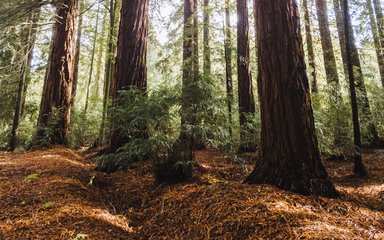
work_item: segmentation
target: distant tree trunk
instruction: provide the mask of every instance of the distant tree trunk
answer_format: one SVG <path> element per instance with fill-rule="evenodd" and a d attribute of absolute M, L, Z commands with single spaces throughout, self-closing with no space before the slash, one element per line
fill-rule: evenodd
<path fill-rule="evenodd" d="M 72 90 L 72 95 L 71 104 L 73 108 L 76 100 L 76 98 L 78 81 L 79 69 L 80 58 L 81 46 L 82 35 L 83 21 L 83 14 L 82 12 L 84 8 L 84 0 L 79 0 L 77 8 L 78 8 L 78 17 L 77 22 L 78 20 L 77 29 L 77 33 L 75 49 L 74 66 L 74 72 Z"/>
<path fill-rule="evenodd" d="M 373 0 L 373 4 L 377 20 L 378 32 L 380 37 L 381 43 L 381 49 L 384 53 L 384 17 L 382 7 L 381 0 Z"/>
<path fill-rule="evenodd" d="M 353 34 L 349 31 L 353 28 L 351 28 L 351 21 L 349 13 L 348 0 L 343 0 L 343 4 L 344 4 L 343 8 L 345 28 L 344 28 L 346 43 L 346 54 L 349 80 L 350 88 L 350 92 L 352 108 L 353 121 L 354 131 L 355 157 L 354 168 L 354 173 L 359 176 L 363 176 L 367 175 L 367 171 L 363 163 L 361 153 L 361 142 L 360 133 L 359 118 L 357 100 L 357 96 L 355 87 L 353 58 L 352 53 L 353 55 L 351 40 L 354 38 L 350 36 Z"/>
<path fill-rule="evenodd" d="M 231 137 L 233 133 L 232 128 L 233 119 L 232 119 L 233 89 L 233 83 L 232 62 L 232 38 L 231 29 L 230 8 L 230 0 L 225 0 L 225 44 L 224 42 L 225 48 L 225 53 L 226 71 L 226 75 L 227 105 L 228 109 L 229 127 L 229 133 Z"/>
<path fill-rule="evenodd" d="M 105 50 L 105 38 L 107 27 L 107 12 L 105 11 L 103 11 L 103 18 L 101 34 L 99 42 L 98 53 L 98 57 L 96 73 L 96 88 L 94 94 L 95 95 L 98 100 L 100 96 L 100 87 L 102 67 L 103 58 L 103 54 Z"/>
<path fill-rule="evenodd" d="M 342 97 L 340 90 L 340 86 L 337 68 L 331 34 L 329 27 L 327 0 L 316 0 L 316 6 L 319 25 L 323 54 L 325 68 L 330 101 L 330 109 L 335 116 L 334 137 L 334 144 L 338 149 L 343 145 L 344 139 L 343 141 L 344 132 L 343 128 L 344 126 L 343 121 L 340 115 L 336 114 L 337 110 L 335 109 L 343 102 Z"/>
<path fill-rule="evenodd" d="M 19 127 L 22 116 L 23 115 L 24 105 L 28 84 L 30 77 L 31 66 L 33 57 L 33 50 L 35 45 L 37 30 L 37 24 L 40 17 L 41 9 L 33 10 L 28 17 L 28 21 L 30 24 L 28 27 L 23 29 L 23 33 L 24 35 L 22 41 L 23 48 L 22 53 L 22 61 L 20 71 L 18 86 L 18 90 L 16 102 L 10 139 L 9 144 L 9 150 L 14 151 L 19 144 Z"/>
<path fill-rule="evenodd" d="M 308 61 L 310 69 L 311 83 L 311 89 L 314 94 L 318 91 L 317 83 L 316 68 L 315 55 L 314 51 L 312 34 L 311 25 L 310 14 L 308 6 L 308 0 L 304 0 L 302 1 L 304 12 L 304 21 L 305 25 L 306 39 L 308 55 Z"/>
<path fill-rule="evenodd" d="M 252 86 L 252 78 L 250 68 L 250 59 L 249 36 L 249 31 L 248 12 L 247 1 L 241 0 L 237 0 L 237 9 L 238 21 L 237 30 L 238 60 L 238 89 L 239 105 L 240 127 L 241 142 L 240 151 L 251 151 L 255 150 L 255 143 L 250 143 L 252 144 L 247 143 L 247 139 L 249 139 L 249 134 L 244 129 L 247 122 L 247 114 L 255 114 L 255 104 Z"/>
<path fill-rule="evenodd" d="M 199 57 L 199 37 L 198 16 L 197 12 L 198 6 L 198 2 L 199 1 L 195 0 L 193 2 L 194 13 L 193 11 L 193 58 L 192 56 L 193 69 L 195 80 L 196 81 L 198 80 L 200 76 Z"/>
<path fill-rule="evenodd" d="M 354 80 L 356 85 L 358 106 L 361 110 L 360 117 L 361 115 L 361 124 L 367 125 L 367 131 L 363 133 L 363 138 L 366 143 L 373 146 L 380 145 L 380 140 L 375 126 L 365 85 L 364 76 L 362 70 L 358 52 L 352 26 L 350 21 L 348 21 L 349 34 L 347 35 L 351 38 L 349 40 L 351 55 L 351 60 L 353 67 Z M 336 17 L 341 49 L 343 62 L 344 64 L 345 74 L 348 78 L 349 73 L 348 68 L 346 42 L 346 38 L 345 27 L 346 23 L 345 20 L 343 3 L 338 0 L 334 0 L 334 6 Z"/>
<path fill-rule="evenodd" d="M 117 53 L 115 69 L 115 75 L 113 81 L 113 96 L 114 106 L 119 107 L 124 107 L 122 102 L 120 102 L 119 91 L 128 89 L 133 87 L 145 93 L 147 89 L 147 67 L 146 62 L 148 38 L 148 0 L 139 0 L 135 1 L 122 1 L 120 26 L 118 36 Z M 125 134 L 121 127 L 115 121 L 112 131 L 112 135 L 110 141 L 110 151 L 114 152 L 127 143 L 135 136 L 129 136 Z M 139 137 L 145 137 L 144 135 Z"/>
<path fill-rule="evenodd" d="M 370 19 L 370 23 L 374 42 L 377 59 L 379 67 L 379 69 L 382 85 L 384 88 L 384 52 L 382 51 L 380 38 L 378 30 L 378 27 L 375 15 L 373 9 L 372 4 L 372 0 L 367 0 L 367 8 L 369 13 Z"/>
<path fill-rule="evenodd" d="M 306 195 L 310 194 L 334 197 L 338 195 L 334 186 L 329 179 L 325 169 L 322 165 L 318 148 L 308 81 L 305 68 L 303 45 L 300 30 L 299 11 L 295 0 L 276 0 L 272 1 L 258 0 L 256 5 L 259 66 L 259 75 L 258 82 L 261 110 L 262 131 L 261 158 L 257 162 L 254 170 L 247 179 L 248 183 L 272 184 L 280 188 Z"/>
<path fill-rule="evenodd" d="M 320 32 L 324 61 L 327 79 L 328 84 L 335 88 L 335 94 L 338 99 L 340 94 L 339 91 L 339 81 L 336 63 L 330 29 L 329 31 L 328 9 L 326 0 L 316 0 L 316 6 Z"/>
<path fill-rule="evenodd" d="M 203 7 L 204 12 L 204 16 L 203 25 L 204 25 L 203 29 L 203 33 L 204 53 L 204 77 L 207 78 L 211 75 L 211 57 L 210 38 L 210 16 L 211 12 L 209 2 L 209 0 L 204 0 L 204 9 Z"/>
<path fill-rule="evenodd" d="M 87 88 L 86 98 L 84 110 L 84 114 L 86 114 L 87 113 L 89 104 L 90 88 L 92 80 L 93 70 L 94 66 L 94 62 L 96 51 L 96 45 L 98 37 L 99 20 L 100 4 L 99 2 L 98 6 L 96 20 L 95 26 L 93 34 L 93 43 L 91 57 L 90 61 L 91 63 L 88 81 Z"/>
<path fill-rule="evenodd" d="M 61 144 L 67 144 L 69 131 L 70 120 L 71 98 L 73 75 L 74 48 L 76 8 L 77 0 L 64 0 L 57 5 L 57 16 L 59 16 L 55 25 L 54 33 L 52 37 L 53 41 L 53 47 L 50 56 L 48 73 L 44 85 L 42 98 L 38 122 L 38 129 L 35 138 L 35 143 Z"/>
<path fill-rule="evenodd" d="M 103 105 L 102 120 L 99 133 L 99 145 L 105 143 L 106 135 L 106 127 L 107 123 L 108 109 L 110 105 L 111 87 L 111 82 L 113 70 L 113 63 L 115 56 L 115 41 L 116 33 L 115 35 L 116 29 L 116 22 L 117 16 L 116 18 L 117 6 L 118 0 L 109 0 L 109 25 L 108 44 L 106 55 L 105 73 L 104 78 L 104 90 Z"/>

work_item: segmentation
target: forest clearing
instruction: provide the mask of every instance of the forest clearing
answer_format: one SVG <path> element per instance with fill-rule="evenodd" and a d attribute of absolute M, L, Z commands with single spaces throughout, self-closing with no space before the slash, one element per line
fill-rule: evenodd
<path fill-rule="evenodd" d="M 0 0 L 0 240 L 161 239 L 221 239 L 384 239 L 384 21 L 383 0 L 4 0 Z"/>
<path fill-rule="evenodd" d="M 324 161 L 326 166 L 337 189 L 343 195 L 338 199 L 305 197 L 269 186 L 258 186 L 241 183 L 247 174 L 238 164 L 234 164 L 227 158 L 213 151 L 202 151 L 197 153 L 197 177 L 186 184 L 164 185 L 155 184 L 151 162 L 141 162 L 134 165 L 128 170 L 109 175 L 94 171 L 95 165 L 89 162 L 87 154 L 59 147 L 51 149 L 27 153 L 10 154 L 4 153 L 0 155 L 0 231 L 0 239 L 76 239 L 76 236 L 84 236 L 84 239 L 384 239 L 384 151 L 371 151 L 364 154 L 364 160 L 368 166 L 372 175 L 369 181 L 351 177 L 352 163 Z M 253 164 L 249 162 L 245 167 L 250 171 Z"/>

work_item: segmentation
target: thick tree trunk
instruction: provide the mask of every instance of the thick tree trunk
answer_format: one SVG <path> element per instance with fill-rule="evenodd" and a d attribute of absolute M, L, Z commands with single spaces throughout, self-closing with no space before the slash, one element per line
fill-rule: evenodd
<path fill-rule="evenodd" d="M 382 85 L 384 88 L 384 53 L 381 48 L 381 43 L 379 34 L 378 29 L 378 27 L 376 19 L 372 5 L 372 0 L 367 0 L 367 8 L 369 13 L 370 19 L 370 23 L 374 42 L 377 59 L 378 63 L 379 69 Z"/>
<path fill-rule="evenodd" d="M 325 169 L 322 165 L 318 148 L 308 81 L 305 68 L 303 45 L 300 30 L 299 14 L 296 0 L 276 0 L 272 1 L 258 0 L 256 5 L 259 66 L 259 75 L 258 82 L 261 110 L 262 130 L 261 157 L 254 170 L 247 179 L 248 183 L 272 184 L 280 188 L 307 195 L 311 194 L 329 197 L 334 197 L 338 195 L 334 186 L 329 179 Z"/>
<path fill-rule="evenodd" d="M 203 62 L 204 70 L 203 68 L 205 78 L 209 78 L 211 74 L 211 59 L 210 38 L 210 15 L 211 13 L 209 0 L 204 0 L 204 4 L 203 8 L 204 12 L 203 29 L 203 33 L 204 53 L 204 64 Z"/>
<path fill-rule="evenodd" d="M 113 81 L 113 93 L 112 95 L 115 107 L 130 107 L 128 106 L 123 106 L 119 98 L 119 92 L 122 90 L 127 90 L 132 87 L 136 88 L 144 93 L 147 91 L 147 66 L 146 62 L 147 56 L 148 32 L 148 0 L 138 0 L 136 1 L 123 1 L 121 11 L 120 27 L 118 36 L 117 53 L 115 69 L 115 75 Z M 109 147 L 111 152 L 114 152 L 127 143 L 135 136 L 128 136 L 120 126 L 115 122 L 112 130 L 112 134 Z M 145 137 L 147 131 L 144 131 L 143 136 L 139 137 Z"/>
<path fill-rule="evenodd" d="M 229 129 L 229 133 L 231 137 L 233 133 L 232 126 L 233 121 L 232 116 L 233 94 L 233 82 L 232 59 L 232 35 L 231 30 L 230 7 L 230 0 L 225 0 L 225 44 L 224 42 L 225 48 L 225 52 L 226 74 L 226 82 L 227 104 L 228 111 Z"/>
<path fill-rule="evenodd" d="M 73 75 L 74 52 L 75 26 L 77 0 L 64 0 L 57 5 L 57 16 L 59 16 L 55 24 L 55 29 L 52 37 L 53 41 L 53 45 L 49 61 L 49 68 L 44 86 L 38 122 L 38 129 L 35 138 L 35 143 L 60 144 L 66 144 L 68 139 L 70 120 L 71 98 Z"/>
<path fill-rule="evenodd" d="M 357 96 L 355 86 L 354 72 L 352 44 L 351 40 L 352 39 L 351 25 L 351 21 L 349 13 L 348 0 L 343 0 L 344 25 L 344 30 L 346 42 L 346 56 L 348 72 L 350 88 L 350 92 L 352 108 L 352 112 L 354 131 L 355 156 L 354 169 L 354 173 L 359 176 L 363 176 L 367 175 L 367 171 L 363 163 L 361 153 L 361 142 L 360 133 L 359 116 L 358 111 Z"/>
<path fill-rule="evenodd" d="M 238 21 L 237 30 L 238 60 L 237 58 L 238 66 L 238 88 L 239 106 L 240 128 L 240 137 L 242 143 L 239 150 L 242 151 L 251 151 L 255 150 L 255 143 L 248 143 L 246 140 L 250 138 L 249 134 L 253 134 L 248 132 L 244 129 L 247 122 L 247 114 L 255 114 L 255 104 L 253 92 L 251 71 L 250 70 L 250 58 L 249 35 L 248 9 L 247 5 L 247 1 L 241 0 L 237 0 L 237 11 Z"/>
<path fill-rule="evenodd" d="M 74 74 L 73 78 L 71 103 L 72 107 L 74 107 L 76 99 L 78 81 L 79 71 L 80 58 L 81 46 L 82 35 L 83 21 L 83 15 L 82 11 L 84 10 L 84 0 L 79 0 L 77 8 L 78 17 L 77 22 L 78 20 L 77 27 L 77 33 L 75 49 L 74 70 Z"/>
<path fill-rule="evenodd" d="M 304 12 L 304 19 L 305 27 L 306 39 L 308 55 L 308 61 L 310 69 L 310 74 L 311 80 L 310 78 L 312 92 L 315 93 L 318 91 L 317 81 L 316 68 L 315 56 L 313 42 L 311 26 L 310 13 L 308 6 L 308 0 L 304 0 L 302 1 Z"/>
<path fill-rule="evenodd" d="M 346 77 L 349 75 L 347 57 L 346 41 L 345 24 L 349 29 L 349 40 L 351 55 L 351 61 L 353 68 L 354 79 L 356 86 L 356 90 L 358 105 L 361 110 L 360 114 L 361 118 L 361 124 L 367 126 L 367 131 L 363 131 L 363 137 L 364 141 L 369 145 L 380 145 L 380 142 L 370 107 L 368 96 L 365 85 L 364 77 L 361 66 L 359 55 L 351 22 L 346 23 L 344 13 L 342 0 L 334 0 L 334 8 L 337 21 L 337 26 L 338 30 L 344 68 Z"/>
<path fill-rule="evenodd" d="M 93 43 L 91 57 L 91 63 L 88 81 L 87 88 L 86 98 L 84 110 L 84 114 L 86 114 L 88 110 L 89 103 L 90 89 L 92 80 L 94 64 L 95 57 L 96 51 L 96 47 L 98 36 L 99 21 L 100 3 L 98 5 L 96 20 L 95 26 L 93 34 Z"/>
<path fill-rule="evenodd" d="M 23 115 L 25 99 L 27 90 L 28 84 L 30 77 L 31 66 L 33 57 L 33 50 L 35 45 L 37 30 L 37 24 L 40 18 L 41 8 L 31 12 L 28 18 L 28 22 L 30 23 L 29 27 L 23 29 L 24 36 L 23 37 L 22 63 L 20 69 L 19 81 L 18 86 L 18 90 L 16 102 L 10 139 L 8 148 L 13 152 L 19 144 L 19 127 L 22 116 Z"/>

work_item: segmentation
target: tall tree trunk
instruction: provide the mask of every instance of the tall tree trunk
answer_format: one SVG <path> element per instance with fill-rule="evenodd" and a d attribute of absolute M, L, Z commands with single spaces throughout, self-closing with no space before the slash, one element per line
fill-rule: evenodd
<path fill-rule="evenodd" d="M 53 47 L 50 55 L 49 64 L 49 71 L 45 80 L 38 122 L 38 129 L 35 138 L 35 143 L 62 144 L 67 144 L 69 131 L 71 102 L 71 96 L 73 76 L 74 50 L 76 8 L 77 0 L 64 0 L 57 5 L 57 16 L 60 18 L 56 21 L 54 33 L 52 37 L 53 41 Z"/>
<path fill-rule="evenodd" d="M 349 80 L 350 88 L 350 92 L 352 108 L 353 123 L 354 129 L 355 158 L 354 165 L 354 172 L 356 175 L 363 176 L 367 175 L 367 172 L 362 160 L 361 151 L 361 142 L 360 133 L 359 116 L 358 111 L 357 96 L 355 86 L 354 71 L 352 43 L 351 40 L 353 39 L 351 30 L 352 30 L 351 25 L 351 21 L 350 17 L 349 12 L 348 0 L 343 0 L 343 4 L 344 4 L 343 8 L 344 18 L 344 28 L 346 43 L 346 54 Z"/>
<path fill-rule="evenodd" d="M 96 47 L 98 36 L 99 21 L 100 3 L 98 5 L 96 20 L 96 22 L 93 34 L 93 42 L 91 58 L 91 64 L 90 69 L 88 82 L 87 87 L 86 99 L 85 103 L 84 114 L 86 114 L 88 109 L 89 104 L 90 88 L 92 80 L 93 70 L 94 66 L 94 62 L 96 51 Z"/>
<path fill-rule="evenodd" d="M 258 82 L 261 110 L 262 130 L 261 157 L 254 170 L 247 179 L 248 183 L 272 184 L 280 188 L 307 195 L 311 194 L 333 197 L 338 195 L 334 186 L 329 179 L 325 169 L 322 165 L 318 148 L 308 81 L 305 68 L 303 45 L 300 30 L 300 17 L 297 5 L 295 0 L 276 0 L 272 1 L 258 0 L 256 5 L 259 66 L 259 75 Z"/>
<path fill-rule="evenodd" d="M 384 51 L 384 17 L 382 7 L 381 0 L 373 0 L 373 4 L 377 20 L 378 32 L 380 37 L 381 43 L 381 49 L 383 53 Z"/>
<path fill-rule="evenodd" d="M 211 13 L 210 4 L 209 0 L 204 0 L 204 4 L 203 8 L 204 12 L 203 29 L 203 33 L 204 53 L 204 70 L 203 68 L 204 73 L 204 77 L 208 79 L 211 74 L 211 59 L 210 38 L 210 15 Z"/>
<path fill-rule="evenodd" d="M 130 107 L 128 106 L 123 106 L 120 100 L 119 92 L 133 87 L 145 93 L 147 89 L 147 66 L 146 62 L 148 38 L 148 0 L 139 0 L 135 1 L 122 1 L 121 16 L 118 38 L 116 63 L 115 68 L 115 75 L 113 81 L 113 95 L 112 95 L 115 107 Z M 114 124 L 110 141 L 110 151 L 114 152 L 127 143 L 135 136 L 129 136 L 125 134 L 123 129 L 114 122 Z M 146 133 L 142 133 L 143 135 L 137 137 L 145 137 Z"/>
<path fill-rule="evenodd" d="M 40 17 L 41 9 L 39 8 L 30 13 L 28 17 L 29 26 L 23 29 L 23 33 L 24 33 L 22 45 L 23 45 L 22 56 L 22 63 L 20 68 L 20 72 L 18 86 L 18 90 L 15 108 L 12 127 L 11 131 L 11 135 L 9 143 L 9 150 L 14 151 L 19 144 L 19 127 L 23 112 L 25 100 L 28 84 L 30 77 L 31 66 L 33 57 L 33 50 L 35 45 L 37 30 L 37 24 Z"/>
<path fill-rule="evenodd" d="M 231 29 L 230 8 L 230 4 L 231 6 L 230 0 L 225 0 L 225 44 L 224 42 L 225 48 L 225 52 L 226 74 L 226 82 L 227 104 L 228 111 L 229 125 L 229 133 L 231 137 L 233 133 L 232 129 L 232 125 L 233 121 L 232 116 L 233 94 L 233 83 L 232 60 L 232 38 Z"/>
<path fill-rule="evenodd" d="M 107 119 L 108 113 L 108 109 L 110 105 L 111 87 L 111 82 L 113 70 L 113 63 L 115 56 L 115 41 L 116 33 L 115 35 L 116 29 L 116 23 L 117 1 L 119 0 L 109 0 L 109 25 L 108 44 L 106 55 L 105 73 L 104 78 L 104 88 L 103 105 L 102 120 L 99 133 L 99 145 L 105 143 L 106 135 L 106 126 L 108 121 Z"/>
<path fill-rule="evenodd" d="M 381 48 L 381 43 L 379 34 L 378 30 L 378 26 L 374 12 L 372 5 L 372 0 L 367 0 L 367 8 L 369 13 L 370 19 L 370 23 L 374 42 L 377 59 L 379 67 L 380 76 L 381 78 L 382 86 L 384 89 L 384 53 Z"/>
<path fill-rule="evenodd" d="M 354 79 L 356 86 L 357 99 L 359 107 L 361 110 L 360 117 L 361 115 L 361 124 L 367 125 L 367 131 L 363 131 L 363 138 L 366 143 L 373 146 L 380 145 L 380 140 L 374 122 L 366 89 L 365 85 L 364 76 L 362 70 L 358 51 L 352 26 L 351 21 L 345 22 L 345 18 L 349 16 L 344 16 L 343 3 L 338 0 L 334 0 L 334 8 L 337 21 L 337 25 L 339 36 L 343 62 L 344 64 L 345 75 L 348 77 L 349 73 L 348 68 L 346 43 L 347 41 L 345 37 L 346 36 L 345 29 L 345 24 L 349 29 L 349 40 L 351 55 L 351 61 L 353 68 Z"/>
<path fill-rule="evenodd" d="M 341 148 L 343 144 L 344 128 L 343 130 L 344 125 L 341 116 L 337 112 L 337 107 L 343 102 L 342 97 L 340 90 L 340 86 L 337 68 L 331 34 L 329 27 L 327 0 L 316 0 L 316 6 L 320 32 L 324 63 L 325 67 L 328 88 L 330 101 L 330 109 L 335 117 L 334 136 L 334 144 L 336 148 Z"/>
<path fill-rule="evenodd" d="M 103 18 L 101 34 L 99 42 L 98 53 L 98 57 L 96 73 L 96 85 L 94 95 L 98 100 L 100 96 L 100 88 L 101 76 L 102 70 L 103 54 L 105 50 L 105 44 L 107 25 L 107 12 L 105 11 L 103 11 Z"/>
<path fill-rule="evenodd" d="M 78 20 L 77 29 L 77 33 L 75 49 L 74 64 L 74 72 L 72 90 L 72 96 L 71 103 L 72 107 L 74 107 L 76 99 L 78 81 L 79 71 L 80 58 L 81 48 L 82 33 L 83 23 L 83 15 L 82 11 L 84 10 L 84 0 L 79 0 L 77 4 L 78 4 L 77 9 L 78 17 L 77 22 Z"/>
<path fill-rule="evenodd" d="M 239 106 L 240 128 L 240 135 L 242 143 L 239 150 L 242 151 L 251 151 L 255 150 L 255 143 L 248 143 L 250 133 L 245 130 L 245 126 L 247 122 L 247 114 L 255 114 L 255 104 L 252 86 L 252 78 L 250 68 L 250 58 L 249 35 L 248 9 L 247 5 L 247 1 L 241 0 L 237 0 L 237 12 L 238 18 L 237 33 L 238 57 L 237 61 L 238 65 L 238 88 Z"/>
<path fill-rule="evenodd" d="M 318 90 L 317 82 L 316 69 L 315 55 L 314 51 L 312 33 L 311 27 L 310 12 L 308 6 L 308 0 L 304 0 L 302 1 L 304 12 L 304 19 L 305 27 L 306 39 L 308 55 L 308 61 L 310 69 L 310 74 L 311 80 L 310 78 L 311 85 L 311 89 L 313 93 L 316 93 Z"/>
<path fill-rule="evenodd" d="M 199 57 L 199 37 L 198 16 L 197 12 L 198 6 L 198 1 L 196 0 L 194 1 L 193 2 L 193 6 L 194 10 L 193 17 L 193 55 L 192 59 L 194 76 L 195 77 L 195 81 L 199 81 L 198 80 L 200 76 Z"/>

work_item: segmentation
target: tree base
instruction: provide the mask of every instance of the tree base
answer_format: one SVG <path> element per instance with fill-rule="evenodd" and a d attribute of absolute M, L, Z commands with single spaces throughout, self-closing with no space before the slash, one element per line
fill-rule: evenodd
<path fill-rule="evenodd" d="M 367 169 L 363 162 L 360 159 L 359 161 L 355 161 L 353 170 L 354 176 L 359 178 L 363 177 L 367 177 L 369 174 Z"/>
<path fill-rule="evenodd" d="M 269 184 L 277 187 L 281 189 L 297 193 L 305 196 L 311 195 L 322 196 L 330 198 L 337 198 L 339 195 L 332 182 L 327 178 L 311 178 L 307 173 L 303 171 L 297 172 L 291 172 L 286 169 L 281 169 L 278 171 L 274 170 L 268 171 L 257 170 L 260 168 L 256 168 L 248 177 L 244 182 L 251 184 Z"/>

